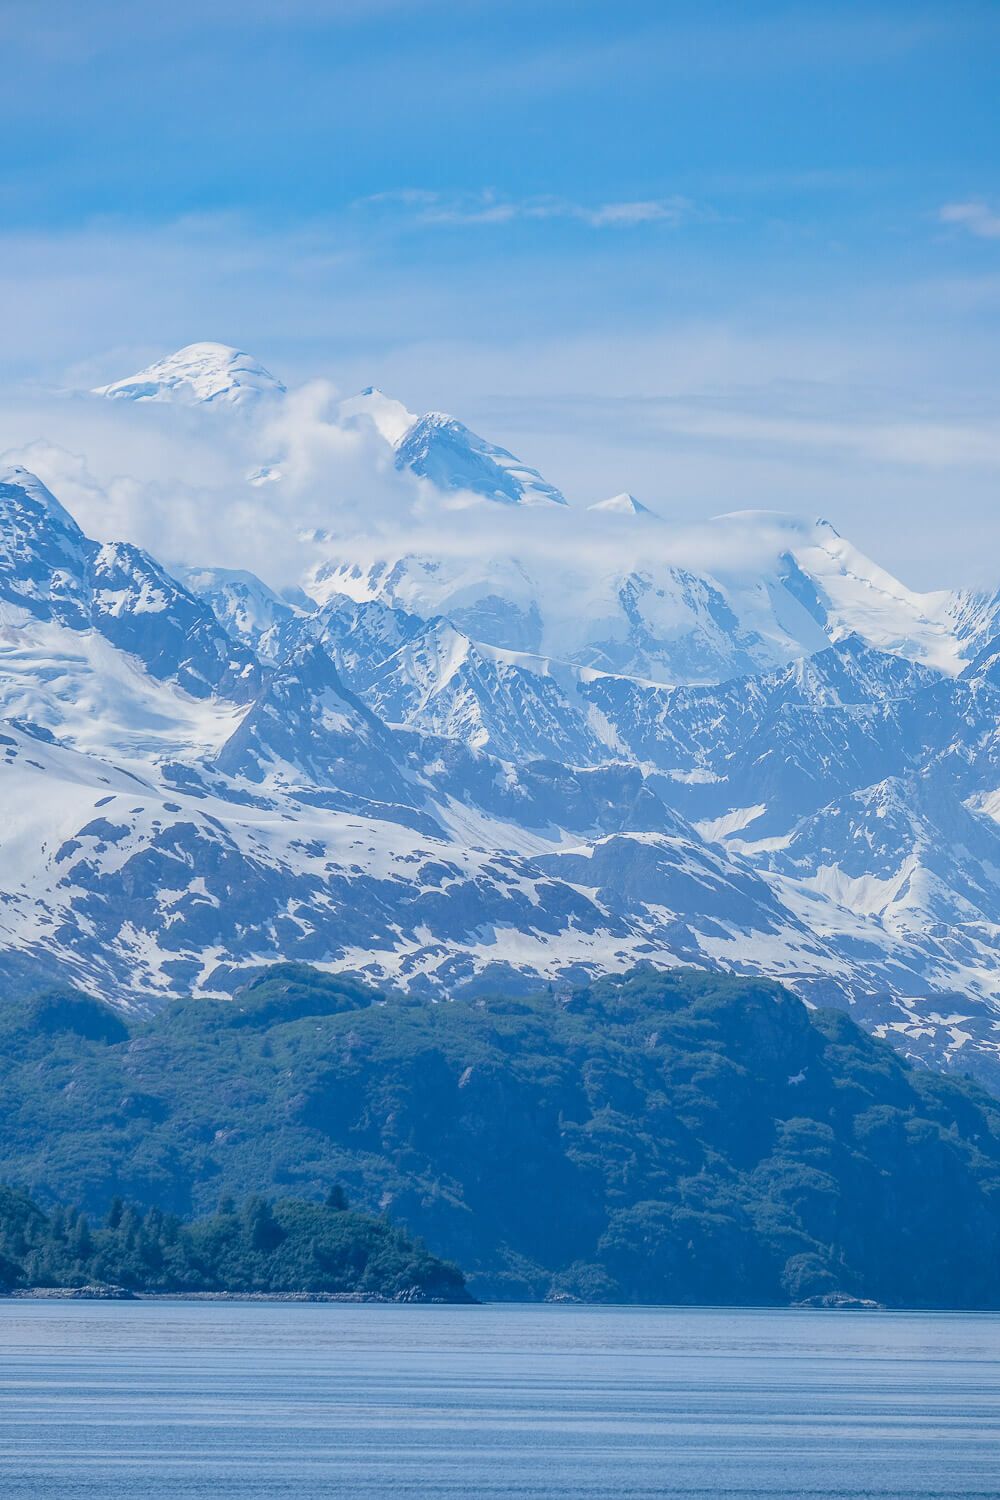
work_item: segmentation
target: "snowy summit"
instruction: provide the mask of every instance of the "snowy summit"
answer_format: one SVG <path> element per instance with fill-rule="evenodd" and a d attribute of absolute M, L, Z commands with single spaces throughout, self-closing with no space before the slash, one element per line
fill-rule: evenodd
<path fill-rule="evenodd" d="M 245 352 L 220 343 L 200 342 L 191 344 L 136 373 L 119 381 L 93 389 L 93 394 L 137 402 L 172 402 L 184 404 L 243 405 L 263 397 L 285 394 L 285 386 L 254 358 Z"/>

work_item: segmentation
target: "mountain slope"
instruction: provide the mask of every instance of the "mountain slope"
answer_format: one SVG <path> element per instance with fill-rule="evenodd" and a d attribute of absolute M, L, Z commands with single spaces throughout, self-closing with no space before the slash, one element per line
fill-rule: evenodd
<path fill-rule="evenodd" d="M 264 660 L 270 661 L 281 655 L 282 632 L 302 611 L 281 597 L 253 573 L 244 570 L 190 567 L 179 570 L 180 581 L 188 591 L 207 604 L 230 637 L 248 647 Z"/>
<path fill-rule="evenodd" d="M 0 606 L 12 629 L 24 628 L 23 639 L 59 637 L 60 632 L 97 633 L 118 650 L 136 659 L 144 671 L 157 680 L 173 682 L 197 698 L 219 691 L 245 702 L 256 690 L 261 676 L 255 656 L 230 638 L 209 606 L 196 599 L 145 552 L 127 543 L 98 544 L 88 538 L 36 477 L 18 467 L 0 474 Z"/>

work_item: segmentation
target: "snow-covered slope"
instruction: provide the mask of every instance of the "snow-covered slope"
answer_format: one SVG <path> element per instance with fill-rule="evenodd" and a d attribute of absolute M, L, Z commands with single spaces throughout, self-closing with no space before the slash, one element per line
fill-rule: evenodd
<path fill-rule="evenodd" d="M 573 764 L 595 764 L 608 758 L 608 746 L 595 731 L 584 705 L 573 705 L 549 662 L 477 644 L 448 621 L 437 618 L 364 676 L 364 697 L 385 720 L 456 739 L 475 748 L 489 748 L 492 753 L 515 760 L 528 756 L 570 760 Z"/>
<path fill-rule="evenodd" d="M 960 612 L 953 594 L 915 594 L 858 552 L 826 522 L 807 523 L 780 514 L 742 513 L 717 519 L 711 540 L 716 556 L 712 569 L 695 569 L 678 561 L 684 545 L 652 515 L 639 516 L 634 556 L 621 544 L 624 516 L 618 511 L 593 508 L 584 515 L 568 509 L 552 521 L 567 528 L 563 556 L 551 544 L 534 555 L 525 536 L 524 550 L 483 556 L 454 553 L 391 553 L 363 567 L 337 553 L 316 565 L 308 589 L 321 601 L 343 593 L 360 602 L 374 599 L 429 619 L 442 614 L 480 643 L 666 683 L 711 683 L 788 663 L 853 633 L 872 646 L 951 674 L 960 673 L 981 645 L 994 620 L 984 601 L 976 621 L 970 600 Z"/>
<path fill-rule="evenodd" d="M 188 567 L 178 570 L 180 581 L 191 594 L 206 602 L 230 636 L 254 650 L 261 660 L 271 661 L 281 654 L 283 633 L 291 622 L 301 615 L 302 610 L 284 599 L 253 573 L 237 569 Z"/>
<path fill-rule="evenodd" d="M 94 389 L 94 394 L 117 400 L 171 402 L 225 406 L 242 406 L 264 397 L 284 395 L 285 386 L 254 358 L 244 352 L 223 344 L 203 342 L 189 345 L 130 376 Z"/>
<path fill-rule="evenodd" d="M 6 722 L 0 728 L 0 801 L 9 814 L 4 821 L 0 966 L 34 964 L 40 977 L 62 965 L 84 986 L 125 1003 L 227 983 L 226 972 L 281 952 L 424 987 L 468 982 L 484 971 L 514 980 L 627 963 L 676 934 L 665 960 L 693 952 L 700 939 L 682 905 L 729 909 L 751 943 L 788 971 L 838 963 L 778 907 L 765 881 L 709 847 L 651 791 L 638 768 L 608 766 L 578 773 L 554 760 L 515 763 L 480 754 L 461 739 L 393 730 L 340 682 L 316 622 L 304 617 L 300 642 L 274 672 L 255 668 L 256 697 L 242 707 L 243 679 L 220 676 L 208 701 L 193 695 L 181 674 L 160 671 L 180 610 L 188 610 L 187 651 L 198 643 L 199 603 L 152 564 L 129 568 L 123 547 L 96 548 L 27 476 L 13 476 L 9 502 L 41 549 L 64 546 L 76 588 L 39 601 L 30 551 L 16 550 L 36 611 L 12 605 L 0 665 Z M 140 653 L 94 624 L 95 599 L 101 599 L 116 623 L 147 615 L 156 627 Z M 654 904 L 638 898 L 629 853 L 659 870 Z M 365 641 L 395 644 L 384 619 L 380 629 L 342 631 L 358 649 Z M 107 553 L 119 560 L 109 572 L 97 566 Z"/>
<path fill-rule="evenodd" d="M 431 412 L 418 417 L 402 403 L 372 385 L 337 404 L 340 421 L 351 424 L 367 421 L 392 449 L 395 465 L 430 481 L 443 493 L 465 492 L 508 505 L 566 505 L 565 497 L 536 471 L 507 450 L 479 436 L 459 420 L 445 413 Z"/>
<path fill-rule="evenodd" d="M 398 468 L 408 468 L 444 491 L 465 491 L 508 505 L 566 505 L 565 497 L 535 470 L 525 465 L 510 452 L 480 437 L 455 418 L 443 413 L 430 412 L 418 420 L 396 440 L 396 463 Z"/>
<path fill-rule="evenodd" d="M 808 526 L 780 514 L 749 512 L 719 519 L 754 526 L 760 522 L 787 532 L 789 545 L 778 556 L 780 582 L 831 637 L 848 630 L 878 649 L 897 653 L 946 671 L 958 671 L 962 663 L 959 639 L 952 620 L 952 597 L 946 590 L 923 595 L 910 590 L 862 554 L 825 519 Z"/>

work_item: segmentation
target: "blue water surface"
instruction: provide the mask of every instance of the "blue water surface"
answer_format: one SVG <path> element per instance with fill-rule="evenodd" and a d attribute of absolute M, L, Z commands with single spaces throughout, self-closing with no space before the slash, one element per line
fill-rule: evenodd
<path fill-rule="evenodd" d="M 988 1315 L 523 1306 L 448 1307 L 290 1304 L 0 1302 L 0 1492 L 5 1500 L 72 1497 L 76 1500 L 241 1500 L 328 1497 L 530 1497 L 534 1500 L 629 1496 L 843 1500 L 994 1499 L 1000 1492 L 1000 1317 Z"/>

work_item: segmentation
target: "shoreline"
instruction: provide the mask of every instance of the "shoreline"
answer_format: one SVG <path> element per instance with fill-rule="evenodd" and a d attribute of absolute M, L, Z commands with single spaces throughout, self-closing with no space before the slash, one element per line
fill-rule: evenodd
<path fill-rule="evenodd" d="M 34 1301 L 227 1302 L 370 1304 L 393 1306 L 412 1305 L 437 1306 L 459 1306 L 480 1305 L 475 1298 L 455 1299 L 431 1298 L 412 1293 L 391 1297 L 375 1293 L 353 1292 L 333 1293 L 321 1292 L 197 1291 L 154 1292 L 136 1291 L 118 1286 L 53 1287 L 14 1288 L 0 1294 L 0 1301 Z"/>
<path fill-rule="evenodd" d="M 864 1299 L 828 1299 L 775 1304 L 584 1302 L 566 1299 L 543 1299 L 536 1301 L 479 1299 L 472 1296 L 459 1300 L 407 1295 L 391 1297 L 375 1293 L 351 1292 L 172 1291 L 168 1292 L 134 1291 L 125 1287 L 92 1285 L 81 1287 L 47 1288 L 18 1288 L 0 1291 L 0 1304 L 16 1301 L 38 1302 L 53 1301 L 184 1303 L 238 1303 L 453 1307 L 517 1307 L 612 1310 L 670 1310 L 682 1313 L 697 1312 L 733 1313 L 760 1312 L 789 1313 L 823 1312 L 828 1313 L 875 1313 L 901 1315 L 1000 1315 L 1000 1308 L 948 1306 L 891 1306 Z"/>

